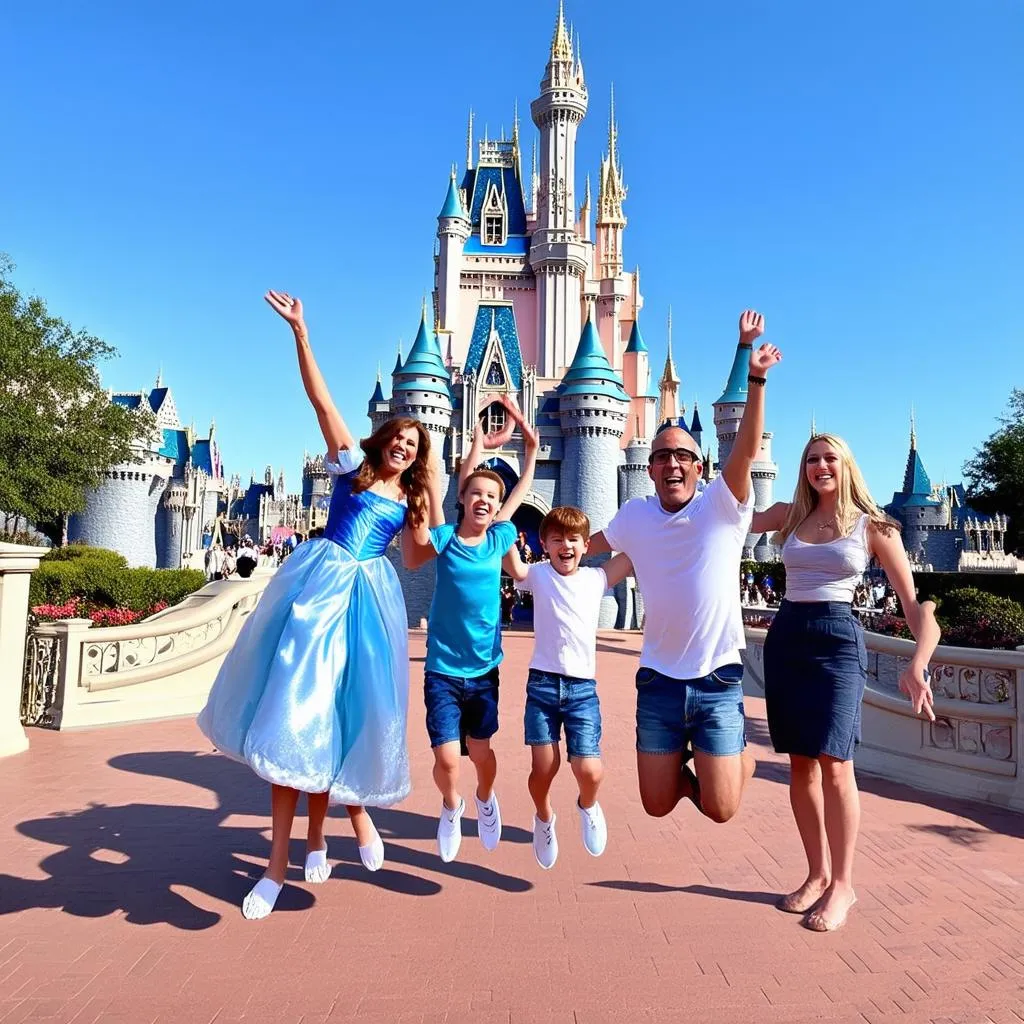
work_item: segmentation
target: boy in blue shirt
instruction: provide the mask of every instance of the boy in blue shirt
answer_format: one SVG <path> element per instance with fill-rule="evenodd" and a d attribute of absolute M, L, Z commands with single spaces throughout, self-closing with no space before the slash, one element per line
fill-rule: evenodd
<path fill-rule="evenodd" d="M 501 642 L 500 587 L 502 558 L 515 546 L 518 530 L 510 521 L 532 485 L 539 441 L 512 400 L 507 401 L 509 420 L 504 431 L 485 438 L 479 423 L 460 472 L 459 497 L 465 511 L 459 524 L 446 524 L 430 528 L 430 544 L 418 546 L 413 566 L 437 558 L 436 581 L 428 622 L 425 686 L 426 722 L 435 759 L 433 777 L 443 799 L 437 835 L 439 855 L 445 863 L 455 859 L 462 840 L 461 820 L 466 806 L 458 791 L 459 759 L 463 742 L 477 773 L 476 801 L 480 840 L 487 851 L 495 849 L 500 839 L 502 823 L 494 787 L 496 759 L 489 742 L 498 727 L 498 666 L 502 658 Z M 497 448 L 506 443 L 517 424 L 525 441 L 525 464 L 519 480 L 506 499 L 502 478 L 492 470 L 477 468 L 486 447 Z"/>

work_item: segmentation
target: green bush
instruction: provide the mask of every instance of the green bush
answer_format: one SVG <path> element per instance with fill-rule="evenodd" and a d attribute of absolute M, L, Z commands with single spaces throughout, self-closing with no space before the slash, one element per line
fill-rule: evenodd
<path fill-rule="evenodd" d="M 943 643 L 955 646 L 1011 649 L 1024 644 L 1024 606 L 1010 598 L 994 595 L 973 587 L 964 587 L 951 590 L 942 597 L 938 605 L 938 618 L 943 631 Z"/>
<path fill-rule="evenodd" d="M 168 569 L 128 568 L 125 558 L 115 552 L 79 545 L 70 545 L 45 556 L 30 582 L 30 606 L 49 605 L 63 605 L 73 598 L 78 598 L 94 608 L 124 608 L 146 613 L 157 604 L 175 605 L 206 583 L 203 571 L 190 569 L 172 570 Z"/>
<path fill-rule="evenodd" d="M 748 572 L 752 573 L 756 584 L 761 584 L 766 576 L 772 577 L 773 589 L 777 594 L 785 594 L 786 574 L 784 563 L 780 561 L 768 562 L 760 562 L 750 559 L 743 559 L 741 563 L 741 574 L 744 578 Z"/>

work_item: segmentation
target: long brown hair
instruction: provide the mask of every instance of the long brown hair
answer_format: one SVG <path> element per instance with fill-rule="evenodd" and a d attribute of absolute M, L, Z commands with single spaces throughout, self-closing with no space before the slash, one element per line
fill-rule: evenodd
<path fill-rule="evenodd" d="M 420 525 L 426 514 L 428 464 L 431 453 L 431 445 L 429 435 L 420 421 L 409 417 L 396 417 L 385 422 L 368 438 L 359 442 L 365 457 L 352 483 L 352 491 L 356 493 L 369 489 L 379 477 L 383 459 L 383 451 L 398 434 L 407 429 L 416 429 L 419 439 L 418 448 L 415 460 L 399 477 L 407 500 L 410 519 L 414 525 Z"/>
<path fill-rule="evenodd" d="M 783 526 L 774 536 L 773 542 L 780 547 L 818 504 L 818 494 L 811 486 L 807 477 L 806 462 L 811 447 L 818 442 L 826 442 L 839 454 L 842 468 L 839 478 L 839 492 L 836 509 L 836 522 L 844 536 L 850 530 L 861 513 L 867 513 L 870 521 L 887 534 L 894 528 L 899 529 L 899 524 L 885 513 L 872 498 L 862 474 L 848 445 L 839 436 L 828 433 L 811 435 L 801 454 L 798 479 L 791 504 Z"/>

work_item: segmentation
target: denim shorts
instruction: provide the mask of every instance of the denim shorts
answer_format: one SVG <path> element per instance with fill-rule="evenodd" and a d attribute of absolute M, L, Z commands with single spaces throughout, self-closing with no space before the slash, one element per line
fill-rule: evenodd
<path fill-rule="evenodd" d="M 602 732 L 600 707 L 594 679 L 583 679 L 530 669 L 528 678 L 524 719 L 526 745 L 559 744 L 563 724 L 565 731 L 567 753 L 570 758 L 600 757 L 600 743 Z"/>
<path fill-rule="evenodd" d="M 490 739 L 498 730 L 499 671 L 497 666 L 484 676 L 472 678 L 456 677 L 426 670 L 425 687 L 426 724 L 432 748 L 450 742 L 460 742 L 464 754 L 466 737 L 481 740 Z"/>
<path fill-rule="evenodd" d="M 668 677 L 651 668 L 641 667 L 636 674 L 637 701 L 636 724 L 637 750 L 642 753 L 657 754 L 679 753 L 692 744 L 693 749 L 713 756 L 728 756 L 740 754 L 745 746 L 745 728 L 742 686 L 742 664 L 726 664 L 700 678 L 682 680 Z"/>

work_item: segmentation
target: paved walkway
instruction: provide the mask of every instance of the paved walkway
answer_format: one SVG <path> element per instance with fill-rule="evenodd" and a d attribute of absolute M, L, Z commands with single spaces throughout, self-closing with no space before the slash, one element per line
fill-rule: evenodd
<path fill-rule="evenodd" d="M 667 819 L 648 819 L 637 801 L 632 742 L 636 636 L 603 636 L 599 648 L 607 778 L 602 797 L 610 828 L 609 848 L 600 860 L 587 856 L 578 837 L 571 776 L 564 768 L 555 785 L 562 854 L 554 870 L 543 873 L 532 860 L 526 753 L 521 744 L 522 681 L 532 639 L 517 633 L 506 640 L 498 782 L 507 827 L 500 849 L 489 855 L 468 835 L 458 862 L 444 866 L 434 852 L 436 798 L 418 688 L 414 684 L 410 728 L 415 793 L 399 808 L 374 814 L 387 846 L 387 864 L 374 876 L 362 870 L 347 821 L 332 811 L 329 829 L 334 876 L 319 888 L 301 883 L 302 841 L 293 843 L 292 879 L 271 919 L 247 923 L 236 908 L 266 860 L 269 839 L 267 790 L 246 769 L 214 754 L 190 720 L 63 734 L 32 731 L 32 750 L 0 765 L 0 1020 L 123 1024 L 329 1021 L 580 1024 L 705 1021 L 727 1024 L 813 1021 L 916 1024 L 1022 1024 L 1024 1012 L 1024 817 L 928 797 L 898 786 L 863 778 L 863 822 L 858 861 L 859 902 L 846 928 L 830 936 L 811 933 L 772 906 L 777 894 L 801 881 L 802 859 L 788 804 L 783 765 L 767 747 L 762 702 L 749 699 L 750 732 L 760 764 L 738 817 L 716 826 L 685 805 Z M 413 680 L 421 677 L 422 639 L 413 636 Z"/>

